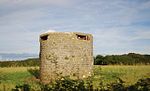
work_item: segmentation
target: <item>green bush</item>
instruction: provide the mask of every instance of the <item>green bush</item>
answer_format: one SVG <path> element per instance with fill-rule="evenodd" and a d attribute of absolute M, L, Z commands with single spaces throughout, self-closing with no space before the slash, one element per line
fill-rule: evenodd
<path fill-rule="evenodd" d="M 90 81 L 91 79 L 89 80 L 88 78 L 87 81 L 91 83 L 84 83 L 87 82 L 85 81 L 81 80 L 82 79 L 76 80 L 71 79 L 68 77 L 63 77 L 59 79 L 54 82 L 53 82 L 50 84 L 45 84 L 47 85 L 40 84 L 40 86 L 41 89 L 37 90 L 39 91 L 150 91 L 150 78 L 143 79 L 137 80 L 139 81 L 135 84 L 127 87 L 124 85 L 124 81 L 119 78 L 118 79 L 117 81 L 109 84 L 105 85 L 100 81 L 99 88 L 97 88 L 93 89 L 93 86 Z M 32 88 L 31 90 L 32 85 L 26 84 L 22 84 L 24 85 L 18 85 L 13 89 L 11 90 L 14 91 L 36 91 L 36 90 Z"/>
<path fill-rule="evenodd" d="M 128 87 L 128 90 L 131 91 L 150 91 L 150 78 L 145 78 L 147 79 L 143 79 L 137 80 L 139 81 L 135 84 Z"/>
<path fill-rule="evenodd" d="M 40 72 L 38 68 L 31 68 L 27 70 L 29 71 L 28 72 L 32 75 L 37 79 L 39 79 L 40 75 Z"/>
<path fill-rule="evenodd" d="M 29 84 L 25 84 L 21 85 L 15 85 L 17 86 L 13 89 L 11 90 L 14 91 L 30 91 L 30 87 L 31 88 Z"/>
<path fill-rule="evenodd" d="M 68 77 L 63 77 L 57 80 L 51 84 L 43 85 L 41 90 L 44 91 L 87 91 L 87 87 L 86 89 L 85 84 L 83 80 L 75 80 L 71 79 Z"/>

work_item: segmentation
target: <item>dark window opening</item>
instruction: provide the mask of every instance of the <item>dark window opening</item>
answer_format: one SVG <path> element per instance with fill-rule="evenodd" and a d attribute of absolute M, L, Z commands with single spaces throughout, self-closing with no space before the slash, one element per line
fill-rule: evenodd
<path fill-rule="evenodd" d="M 47 40 L 48 39 L 48 35 L 44 35 L 46 36 L 42 36 L 41 39 L 43 40 Z"/>
<path fill-rule="evenodd" d="M 78 35 L 77 33 L 77 38 L 81 40 L 89 40 L 89 37 L 85 35 Z"/>

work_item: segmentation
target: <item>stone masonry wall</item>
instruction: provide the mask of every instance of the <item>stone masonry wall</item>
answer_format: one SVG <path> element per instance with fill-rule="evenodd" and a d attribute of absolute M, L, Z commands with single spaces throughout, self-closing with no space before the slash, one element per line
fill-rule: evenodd
<path fill-rule="evenodd" d="M 40 37 L 40 63 L 41 61 L 40 70 L 40 78 L 43 83 L 48 83 L 56 79 L 61 76 L 69 76 L 75 79 L 82 79 L 87 77 L 91 75 L 92 71 L 93 59 L 93 38 L 91 34 L 87 34 L 75 32 L 48 32 L 50 33 L 41 34 Z"/>

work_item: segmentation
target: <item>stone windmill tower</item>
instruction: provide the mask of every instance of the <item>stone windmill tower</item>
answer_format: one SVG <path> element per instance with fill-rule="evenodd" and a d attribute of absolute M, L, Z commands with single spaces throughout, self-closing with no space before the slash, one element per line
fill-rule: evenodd
<path fill-rule="evenodd" d="M 92 71 L 93 59 L 93 38 L 91 34 L 88 34 L 76 32 L 46 32 L 48 33 L 41 34 L 40 37 L 40 63 L 41 61 L 40 70 L 40 78 L 43 83 L 48 83 L 62 76 L 69 76 L 74 79 L 81 79 L 91 76 Z"/>

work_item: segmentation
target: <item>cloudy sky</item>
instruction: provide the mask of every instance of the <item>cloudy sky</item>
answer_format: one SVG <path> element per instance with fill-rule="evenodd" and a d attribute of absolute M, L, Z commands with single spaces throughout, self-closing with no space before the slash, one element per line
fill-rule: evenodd
<path fill-rule="evenodd" d="M 0 53 L 32 53 L 39 54 L 39 34 L 48 30 L 54 30 L 62 32 L 71 32 L 75 31 L 89 33 L 93 34 L 94 38 L 94 54 L 122 54 L 132 52 L 146 54 L 150 54 L 150 0 L 0 0 Z"/>

